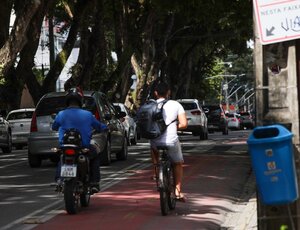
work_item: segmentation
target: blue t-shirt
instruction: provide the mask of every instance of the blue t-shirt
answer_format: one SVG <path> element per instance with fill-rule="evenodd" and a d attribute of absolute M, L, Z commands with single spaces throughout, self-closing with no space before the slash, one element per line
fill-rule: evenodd
<path fill-rule="evenodd" d="M 73 128 L 77 129 L 80 133 L 82 138 L 82 147 L 87 148 L 89 148 L 92 135 L 92 130 L 93 128 L 100 132 L 106 129 L 107 129 L 107 125 L 99 122 L 93 115 L 91 112 L 84 110 L 80 108 L 68 108 L 58 113 L 52 126 L 53 131 L 54 130 L 58 130 L 59 132 L 59 141 L 60 145 L 63 144 L 63 136 L 66 130 Z"/>

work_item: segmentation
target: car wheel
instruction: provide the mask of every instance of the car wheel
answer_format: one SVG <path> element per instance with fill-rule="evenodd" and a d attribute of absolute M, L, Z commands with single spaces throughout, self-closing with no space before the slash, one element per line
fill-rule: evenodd
<path fill-rule="evenodd" d="M 15 146 L 17 150 L 22 150 L 23 149 L 23 145 L 19 144 Z"/>
<path fill-rule="evenodd" d="M 50 157 L 50 161 L 56 164 L 58 164 L 59 160 L 60 162 L 60 157 L 58 156 L 52 156 L 54 157 Z"/>
<path fill-rule="evenodd" d="M 134 134 L 134 138 L 132 140 L 131 138 L 131 143 L 132 145 L 136 145 L 137 143 L 138 136 L 137 138 L 137 133 L 135 130 Z"/>
<path fill-rule="evenodd" d="M 28 162 L 30 167 L 33 168 L 37 168 L 41 166 L 41 163 L 42 161 L 40 157 L 36 155 L 34 155 L 29 152 L 28 153 Z"/>
<path fill-rule="evenodd" d="M 206 127 L 205 132 L 205 140 L 209 139 L 208 138 L 208 129 Z"/>
<path fill-rule="evenodd" d="M 127 145 L 130 146 L 131 144 L 130 138 L 130 134 L 131 130 L 129 128 L 128 133 L 125 133 L 126 138 L 127 142 Z"/>
<path fill-rule="evenodd" d="M 123 141 L 123 145 L 122 149 L 118 152 L 117 152 L 116 156 L 117 160 L 126 160 L 128 155 L 128 150 L 127 141 L 125 140 Z"/>
<path fill-rule="evenodd" d="M 111 144 L 109 140 L 108 139 L 106 145 L 104 149 L 100 154 L 100 164 L 106 166 L 110 165 L 111 161 Z"/>
<path fill-rule="evenodd" d="M 223 131 L 223 135 L 228 135 L 228 127 L 225 127 Z"/>
<path fill-rule="evenodd" d="M 7 137 L 7 146 L 2 148 L 3 153 L 11 153 L 12 149 L 12 140 L 10 132 Z"/>
<path fill-rule="evenodd" d="M 200 132 L 200 140 L 205 140 L 205 132 L 203 128 L 202 128 Z"/>

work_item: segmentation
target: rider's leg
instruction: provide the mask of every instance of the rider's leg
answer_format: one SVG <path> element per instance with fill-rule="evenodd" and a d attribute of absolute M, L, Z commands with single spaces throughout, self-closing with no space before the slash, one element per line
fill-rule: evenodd
<path fill-rule="evenodd" d="M 157 164 L 159 160 L 159 154 L 158 150 L 154 147 L 151 147 L 151 155 L 153 166 L 153 179 L 155 179 L 158 174 L 156 164 L 157 166 Z"/>
<path fill-rule="evenodd" d="M 175 195 L 177 196 L 181 196 L 181 189 L 183 174 L 183 165 L 180 161 L 180 163 L 174 163 L 173 166 L 175 181 L 176 188 L 175 191 Z"/>
<path fill-rule="evenodd" d="M 173 164 L 173 169 L 175 180 L 176 189 L 175 190 L 175 194 L 178 198 L 181 201 L 185 201 L 185 199 L 182 193 L 182 189 L 183 169 L 183 165 L 184 161 L 180 143 L 178 139 L 177 142 L 172 145 L 168 146 L 168 153 L 170 157 Z"/>
<path fill-rule="evenodd" d="M 90 155 L 94 156 L 90 159 L 90 181 L 92 188 L 93 192 L 98 192 L 100 189 L 100 160 L 99 156 L 96 151 L 93 147 L 90 147 L 90 151 L 93 153 Z"/>

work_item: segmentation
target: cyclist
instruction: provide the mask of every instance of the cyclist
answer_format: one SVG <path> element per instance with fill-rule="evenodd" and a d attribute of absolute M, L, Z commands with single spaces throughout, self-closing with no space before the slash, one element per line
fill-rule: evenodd
<path fill-rule="evenodd" d="M 182 106 L 180 103 L 174 100 L 168 100 L 165 104 L 163 108 L 163 117 L 166 124 L 170 124 L 162 135 L 155 139 L 150 140 L 151 152 L 152 160 L 154 164 L 157 164 L 159 159 L 159 153 L 156 146 L 168 146 L 168 154 L 170 157 L 173 165 L 176 188 L 175 193 L 177 200 L 180 201 L 185 202 L 185 197 L 181 192 L 183 172 L 183 163 L 184 161 L 182 152 L 181 147 L 177 133 L 177 129 L 185 129 L 187 126 L 187 120 L 184 108 Z M 159 82 L 156 86 L 154 90 L 154 94 L 158 102 L 162 101 L 169 98 L 171 92 L 168 85 L 164 82 Z M 177 119 L 178 122 L 171 122 Z"/>
<path fill-rule="evenodd" d="M 99 122 L 92 114 L 92 113 L 81 108 L 83 103 L 83 95 L 82 91 L 78 88 L 71 88 L 68 92 L 65 99 L 67 107 L 65 110 L 59 112 L 56 117 L 52 126 L 53 130 L 59 131 L 59 141 L 60 145 L 63 144 L 63 136 L 66 130 L 73 128 L 79 130 L 82 140 L 82 148 L 89 148 L 92 154 L 90 155 L 93 156 L 90 161 L 91 171 L 91 190 L 94 194 L 100 191 L 100 186 L 99 184 L 100 180 L 100 176 L 99 165 L 100 167 L 99 156 L 95 148 L 91 143 L 92 133 L 93 128 L 99 132 L 107 130 L 107 125 Z M 60 174 L 60 163 L 59 163 L 56 171 L 55 180 L 59 180 Z"/>

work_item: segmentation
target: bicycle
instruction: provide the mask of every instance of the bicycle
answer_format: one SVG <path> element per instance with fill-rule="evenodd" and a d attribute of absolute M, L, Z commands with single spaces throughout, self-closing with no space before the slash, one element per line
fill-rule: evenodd
<path fill-rule="evenodd" d="M 175 179 L 174 175 L 173 166 L 170 160 L 169 156 L 167 152 L 168 148 L 167 146 L 158 146 L 157 149 L 159 152 L 159 160 L 158 164 L 155 165 L 156 179 L 156 183 L 160 196 L 160 202 L 161 214 L 164 216 L 168 215 L 168 214 L 170 210 L 174 210 L 176 205 L 176 199 L 175 190 L 176 188 L 175 183 Z"/>

